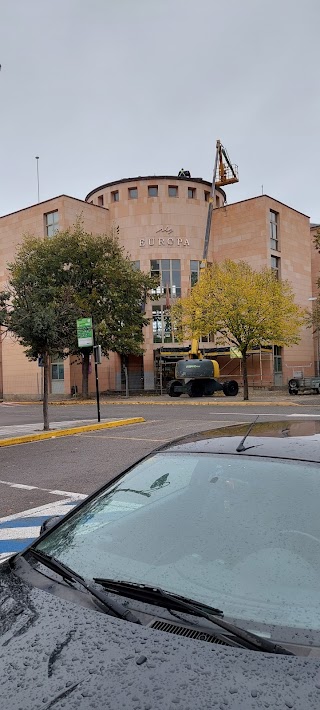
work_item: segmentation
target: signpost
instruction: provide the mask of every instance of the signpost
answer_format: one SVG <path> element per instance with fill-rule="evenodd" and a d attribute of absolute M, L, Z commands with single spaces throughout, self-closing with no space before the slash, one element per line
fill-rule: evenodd
<path fill-rule="evenodd" d="M 77 320 L 77 328 L 78 346 L 79 348 L 88 347 L 93 347 L 93 329 L 92 318 L 82 318 Z"/>
<path fill-rule="evenodd" d="M 96 344 L 95 333 L 92 317 L 77 319 L 77 328 L 78 348 L 93 347 L 95 367 L 96 396 L 98 422 L 101 422 L 100 405 L 99 385 L 98 376 L 98 366 L 101 362 L 101 347 Z"/>

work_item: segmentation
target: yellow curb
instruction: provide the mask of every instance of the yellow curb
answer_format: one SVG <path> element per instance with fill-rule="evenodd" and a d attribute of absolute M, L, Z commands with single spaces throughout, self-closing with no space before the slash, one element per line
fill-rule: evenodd
<path fill-rule="evenodd" d="M 85 425 L 66 429 L 48 431 L 44 431 L 37 434 L 32 434 L 0 440 L 0 447 L 8 446 L 26 443 L 42 440 L 72 435 L 89 431 L 94 431 L 103 429 L 114 428 L 126 425 L 141 423 L 145 422 L 145 419 L 141 417 L 137 417 L 133 418 L 130 418 L 109 422 Z"/>

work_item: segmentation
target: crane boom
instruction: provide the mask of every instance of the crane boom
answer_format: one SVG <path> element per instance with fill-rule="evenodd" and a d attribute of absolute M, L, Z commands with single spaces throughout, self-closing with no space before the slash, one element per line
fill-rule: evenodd
<path fill-rule="evenodd" d="M 207 220 L 202 260 L 203 260 L 202 266 L 205 266 L 207 260 L 210 236 L 216 187 L 234 183 L 239 181 L 237 166 L 231 164 L 227 151 L 222 145 L 220 140 L 217 140 L 216 145 L 216 150 L 212 182 L 211 190 L 209 199 Z"/>

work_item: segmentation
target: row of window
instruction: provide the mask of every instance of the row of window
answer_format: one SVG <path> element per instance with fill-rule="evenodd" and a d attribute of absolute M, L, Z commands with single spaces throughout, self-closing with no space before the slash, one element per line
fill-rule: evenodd
<path fill-rule="evenodd" d="M 168 185 L 168 196 L 177 198 L 179 195 L 179 187 L 175 185 Z M 148 185 L 148 197 L 158 197 L 158 185 Z M 129 187 L 128 190 L 128 199 L 138 199 L 138 187 Z M 188 199 L 197 199 L 197 188 L 193 187 L 188 187 L 187 192 Z M 119 202 L 119 190 L 111 191 L 111 202 Z M 104 207 L 104 195 L 99 195 L 97 199 L 98 199 L 98 205 Z M 210 196 L 210 191 L 204 190 L 204 198 L 208 203 Z M 220 196 L 216 195 L 216 206 L 219 206 L 219 197 Z M 90 202 L 93 204 L 93 201 Z"/>
<path fill-rule="evenodd" d="M 158 277 L 160 284 L 161 294 L 167 290 L 170 296 L 179 297 L 181 294 L 181 269 L 180 260 L 160 259 L 155 259 L 150 262 L 151 275 Z M 45 233 L 47 237 L 52 237 L 59 229 L 59 214 L 57 210 L 44 215 L 45 221 Z M 270 245 L 272 249 L 277 251 L 279 247 L 278 238 L 278 229 L 279 225 L 278 218 L 278 213 L 270 210 Z M 200 261 L 194 260 L 190 260 L 190 273 L 191 287 L 195 285 L 199 279 Z M 280 256 L 271 255 L 271 267 L 277 278 L 280 278 Z M 140 261 L 134 262 L 135 268 L 140 269 Z"/>

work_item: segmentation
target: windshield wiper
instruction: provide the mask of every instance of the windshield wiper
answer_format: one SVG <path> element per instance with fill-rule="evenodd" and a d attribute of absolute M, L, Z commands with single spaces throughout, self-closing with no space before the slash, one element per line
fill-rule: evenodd
<path fill-rule="evenodd" d="M 231 633 L 244 647 L 264 652 L 286 655 L 295 655 L 290 651 L 279 645 L 222 619 L 223 612 L 222 611 L 198 602 L 153 586 L 125 581 L 102 578 L 94 578 L 94 581 L 102 586 L 109 591 L 140 600 L 151 603 L 177 610 L 183 610 L 187 613 L 200 617 L 205 618 L 216 625 Z"/>
<path fill-rule="evenodd" d="M 30 548 L 28 551 L 28 555 L 32 555 L 35 559 L 56 573 L 57 573 L 65 580 L 75 583 L 77 583 L 84 588 L 110 612 L 117 617 L 137 624 L 141 624 L 141 622 L 128 608 L 128 610 L 122 605 L 111 599 L 105 594 L 100 591 L 71 569 L 66 565 L 53 557 L 37 549 Z"/>
<path fill-rule="evenodd" d="M 166 608 L 169 606 L 177 611 L 185 610 L 194 615 L 201 615 L 202 610 L 207 613 L 214 615 L 223 615 L 223 611 L 173 593 L 165 591 L 161 588 L 132 582 L 101 578 L 94 578 L 94 581 L 102 586 L 109 591 L 120 594 L 123 592 L 125 597 L 126 596 L 136 599 L 143 597 L 143 601 L 157 604 Z"/>

